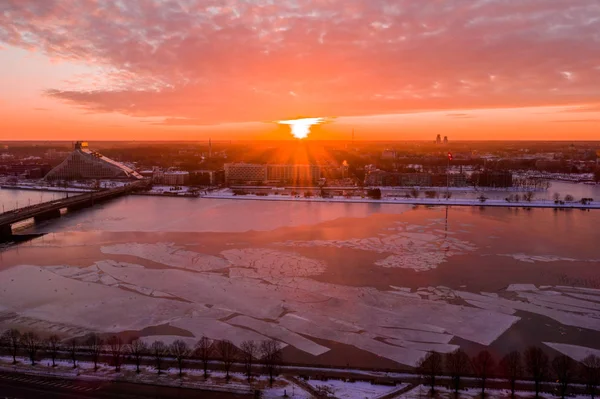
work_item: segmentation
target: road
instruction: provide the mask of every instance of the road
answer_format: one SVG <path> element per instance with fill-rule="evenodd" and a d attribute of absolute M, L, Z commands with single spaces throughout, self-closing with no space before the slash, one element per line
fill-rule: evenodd
<path fill-rule="evenodd" d="M 247 399 L 253 396 L 247 395 L 179 388 L 116 382 L 92 382 L 36 376 L 0 372 L 0 398 L 23 399 L 78 399 L 82 398 L 99 399 L 113 398 L 122 399 L 176 399 L 200 398 L 205 399 Z"/>

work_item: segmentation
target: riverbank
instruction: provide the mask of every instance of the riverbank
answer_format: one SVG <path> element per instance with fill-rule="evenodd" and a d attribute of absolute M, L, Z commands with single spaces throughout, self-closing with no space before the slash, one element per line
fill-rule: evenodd
<path fill-rule="evenodd" d="M 95 190 L 82 188 L 68 187 L 52 187 L 40 186 L 18 185 L 0 185 L 0 189 L 17 190 L 40 191 L 56 192 L 77 193 L 83 193 L 97 191 Z"/>
<path fill-rule="evenodd" d="M 352 198 L 336 197 L 330 198 L 308 197 L 298 197 L 274 195 L 265 196 L 255 195 L 235 195 L 232 193 L 221 192 L 202 195 L 199 198 L 216 199 L 247 200 L 262 201 L 278 201 L 336 203 L 364 203 L 387 204 L 421 205 L 428 206 L 471 206 L 521 208 L 544 208 L 567 209 L 600 209 L 600 202 L 596 201 L 585 204 L 578 202 L 555 203 L 549 200 L 539 200 L 511 202 L 504 200 L 493 200 L 489 199 L 484 201 L 477 199 L 439 199 L 417 198 L 383 198 L 379 199 L 363 198 Z"/>

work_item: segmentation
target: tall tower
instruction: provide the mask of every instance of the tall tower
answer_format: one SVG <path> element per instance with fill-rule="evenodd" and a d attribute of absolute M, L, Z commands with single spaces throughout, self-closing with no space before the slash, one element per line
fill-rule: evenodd
<path fill-rule="evenodd" d="M 441 138 L 440 134 L 437 134 L 436 141 L 435 139 L 436 144 L 441 144 Z"/>
<path fill-rule="evenodd" d="M 209 140 L 209 159 L 212 158 L 212 142 L 210 137 Z"/>

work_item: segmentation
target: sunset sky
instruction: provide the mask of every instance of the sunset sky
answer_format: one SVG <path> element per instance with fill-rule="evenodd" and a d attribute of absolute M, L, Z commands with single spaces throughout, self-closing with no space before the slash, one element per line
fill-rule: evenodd
<path fill-rule="evenodd" d="M 303 117 L 326 118 L 328 122 L 312 132 L 308 139 L 348 139 L 355 128 L 357 140 L 433 140 L 438 133 L 454 140 L 485 139 L 600 140 L 600 1 L 594 0 L 137 0 L 0 0 L 0 140 L 124 140 L 285 139 L 293 137 L 273 121 Z"/>

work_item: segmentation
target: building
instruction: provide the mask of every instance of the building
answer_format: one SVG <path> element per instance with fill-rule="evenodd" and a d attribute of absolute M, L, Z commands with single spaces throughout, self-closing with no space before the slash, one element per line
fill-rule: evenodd
<path fill-rule="evenodd" d="M 51 166 L 47 164 L 36 163 L 32 164 L 22 163 L 12 164 L 0 165 L 0 174 L 3 174 L 13 176 L 20 178 L 31 179 L 38 179 L 43 177 L 51 170 Z"/>
<path fill-rule="evenodd" d="M 441 145 L 441 138 L 440 134 L 437 134 L 436 138 L 435 143 L 439 145 L 440 143 Z"/>
<path fill-rule="evenodd" d="M 381 158 L 390 160 L 391 159 L 395 159 L 397 158 L 397 154 L 396 151 L 389 149 L 383 150 Z"/>
<path fill-rule="evenodd" d="M 190 172 L 190 184 L 194 185 L 207 186 L 217 186 L 225 183 L 225 172 L 222 170 L 198 170 Z"/>
<path fill-rule="evenodd" d="M 225 171 L 225 180 L 227 184 L 259 184 L 269 183 L 273 184 L 277 183 L 290 184 L 311 184 L 317 182 L 321 177 L 321 168 L 317 165 L 272 164 L 265 164 L 228 163 L 224 165 Z"/>
<path fill-rule="evenodd" d="M 161 183 L 167 185 L 174 185 L 179 186 L 187 184 L 190 178 L 190 173 L 186 171 L 167 171 L 162 174 L 162 179 Z"/>
<path fill-rule="evenodd" d="M 443 144 L 446 144 L 444 145 L 448 144 L 448 137 L 446 136 L 444 136 L 443 140 Z"/>
<path fill-rule="evenodd" d="M 132 169 L 123 164 L 106 157 L 95 151 L 88 149 L 88 142 L 75 142 L 74 149 L 65 160 L 46 174 L 45 178 L 50 180 L 99 179 L 142 179 L 142 176 Z"/>
<path fill-rule="evenodd" d="M 48 159 L 62 159 L 66 158 L 69 154 L 69 151 L 59 151 L 55 149 L 49 149 L 44 153 L 44 157 Z"/>
<path fill-rule="evenodd" d="M 267 170 L 266 165 L 258 164 L 236 163 L 228 163 L 224 165 L 226 184 L 236 184 L 259 183 L 263 183 L 267 177 Z"/>
<path fill-rule="evenodd" d="M 267 167 L 267 183 L 282 183 L 289 184 L 306 183 L 308 184 L 316 182 L 321 178 L 321 168 L 316 165 L 311 165 L 275 164 L 269 164 Z"/>
<path fill-rule="evenodd" d="M 369 171 L 365 179 L 365 186 L 389 186 L 412 187 L 442 187 L 448 185 L 452 187 L 463 187 L 467 185 L 467 179 L 465 174 L 461 173 L 457 173 L 448 175 L 444 174 L 414 173 L 387 172 L 379 170 Z"/>
<path fill-rule="evenodd" d="M 365 186 L 406 186 L 410 187 L 419 186 L 431 186 L 431 175 L 424 173 L 410 173 L 388 172 L 378 170 L 370 171 L 365 178 Z"/>
<path fill-rule="evenodd" d="M 471 177 L 474 186 L 489 187 L 513 187 L 513 177 L 511 171 L 489 170 L 485 170 L 481 172 L 474 173 Z"/>

